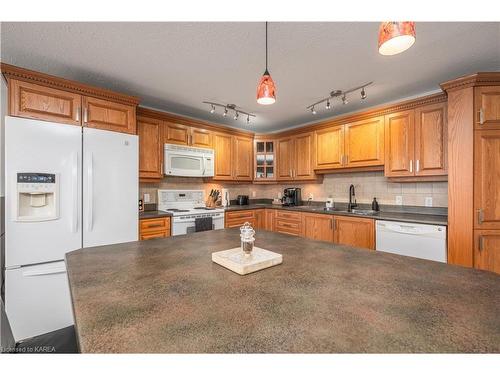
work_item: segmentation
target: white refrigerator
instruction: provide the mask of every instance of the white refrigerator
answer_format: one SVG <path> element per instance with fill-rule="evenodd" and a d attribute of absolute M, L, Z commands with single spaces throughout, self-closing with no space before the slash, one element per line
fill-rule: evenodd
<path fill-rule="evenodd" d="M 5 179 L 6 183 L 5 236 L 5 307 L 16 341 L 73 325 L 73 317 L 64 257 L 65 253 L 79 248 L 119 243 L 138 240 L 138 137 L 133 135 L 49 122 L 10 117 L 5 118 Z"/>

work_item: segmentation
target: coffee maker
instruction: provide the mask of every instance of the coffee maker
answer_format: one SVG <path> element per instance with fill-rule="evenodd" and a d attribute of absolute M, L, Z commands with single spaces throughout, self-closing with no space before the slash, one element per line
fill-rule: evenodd
<path fill-rule="evenodd" d="M 282 205 L 285 206 L 297 206 L 301 205 L 302 200 L 301 197 L 301 189 L 299 188 L 288 188 L 284 189 L 284 194 L 282 198 Z"/>

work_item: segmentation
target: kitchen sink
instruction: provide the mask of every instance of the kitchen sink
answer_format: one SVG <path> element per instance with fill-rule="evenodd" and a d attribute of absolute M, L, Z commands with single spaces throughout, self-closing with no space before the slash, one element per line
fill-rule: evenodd
<path fill-rule="evenodd" d="M 378 211 L 371 210 L 357 209 L 352 209 L 351 213 L 355 214 L 364 215 L 373 215 L 378 213 Z"/>

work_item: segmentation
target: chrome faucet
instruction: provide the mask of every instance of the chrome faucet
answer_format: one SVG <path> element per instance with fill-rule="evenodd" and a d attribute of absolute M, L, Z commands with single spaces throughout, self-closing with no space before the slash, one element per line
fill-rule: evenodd
<path fill-rule="evenodd" d="M 355 190 L 354 185 L 351 184 L 349 188 L 349 197 L 348 212 L 352 212 L 352 209 L 357 207 L 357 205 L 355 195 Z"/>

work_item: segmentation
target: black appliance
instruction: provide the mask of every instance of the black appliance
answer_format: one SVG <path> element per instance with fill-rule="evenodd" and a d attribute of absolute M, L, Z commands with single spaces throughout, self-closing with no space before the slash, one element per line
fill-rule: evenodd
<path fill-rule="evenodd" d="M 299 188 L 288 188 L 284 189 L 284 194 L 282 200 L 282 205 L 285 206 L 297 206 L 301 205 L 302 200 L 301 197 L 301 189 Z"/>
<path fill-rule="evenodd" d="M 237 205 L 249 205 L 249 196 L 247 195 L 238 195 L 237 198 Z"/>

